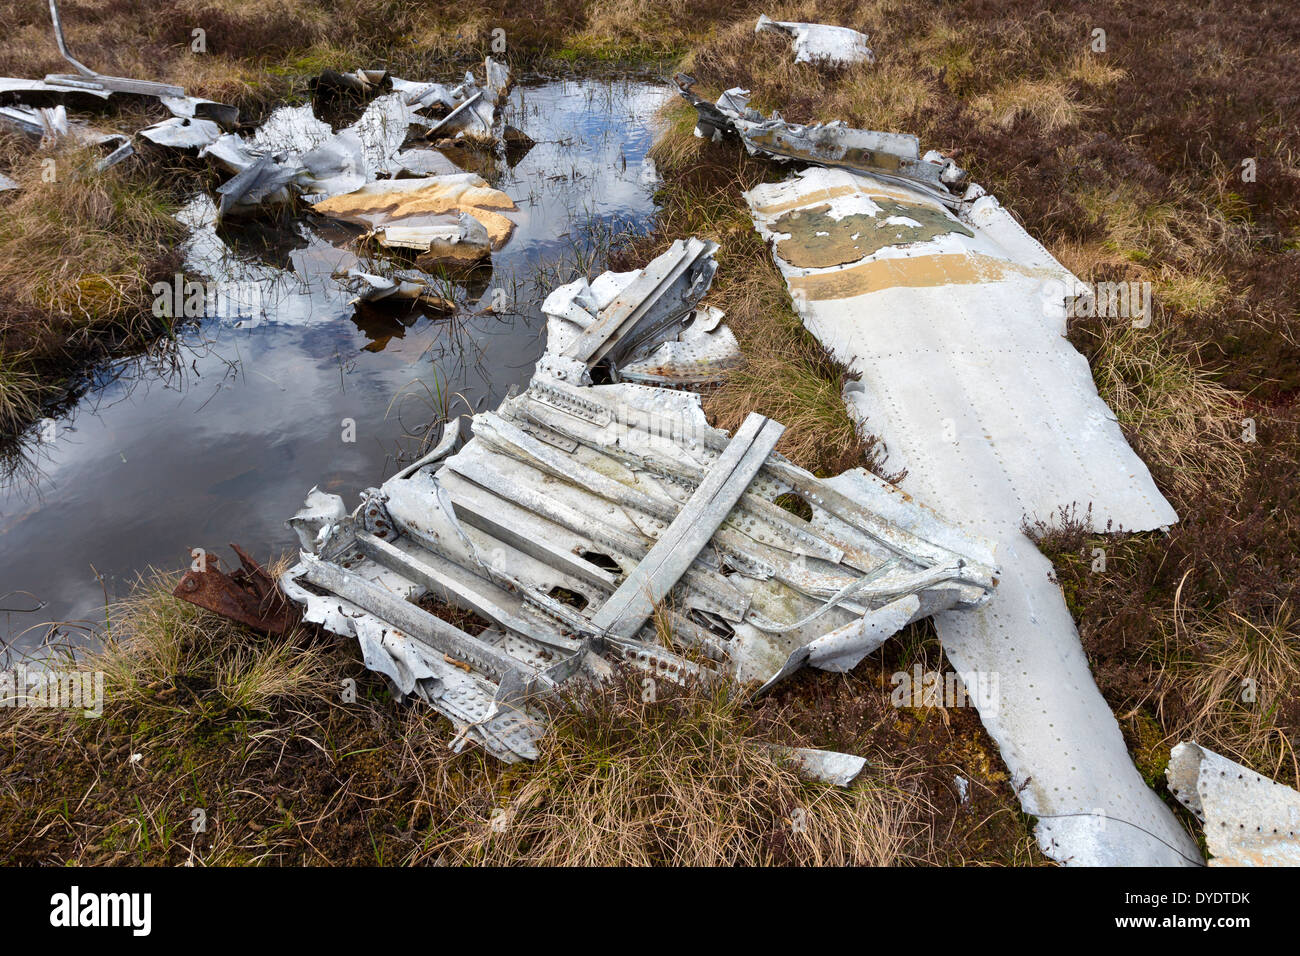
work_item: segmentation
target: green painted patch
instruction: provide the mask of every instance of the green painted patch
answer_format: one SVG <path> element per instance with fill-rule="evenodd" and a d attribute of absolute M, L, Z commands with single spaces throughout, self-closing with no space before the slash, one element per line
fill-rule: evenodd
<path fill-rule="evenodd" d="M 854 213 L 837 220 L 830 216 L 830 204 L 825 204 L 809 209 L 792 211 L 775 220 L 774 232 L 790 234 L 777 244 L 777 254 L 791 265 L 802 268 L 822 268 L 858 261 L 886 246 L 926 241 L 948 233 L 957 233 L 973 237 L 972 232 L 942 211 L 930 206 L 879 199 L 873 200 L 880 209 L 879 214 Z M 892 217 L 905 217 L 919 225 L 891 223 L 886 220 Z"/>

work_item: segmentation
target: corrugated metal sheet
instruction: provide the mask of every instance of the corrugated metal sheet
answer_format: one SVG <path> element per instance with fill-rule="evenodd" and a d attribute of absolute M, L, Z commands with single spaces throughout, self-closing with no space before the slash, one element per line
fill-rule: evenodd
<path fill-rule="evenodd" d="M 307 619 L 359 640 L 368 667 L 387 675 L 398 693 L 422 698 L 458 724 L 458 741 L 473 740 L 504 760 L 531 758 L 542 725 L 536 699 L 571 679 L 599 679 L 616 663 L 667 681 L 726 674 L 768 685 L 805 665 L 844 671 L 911 620 L 953 607 L 975 607 L 987 600 L 996 574 L 988 544 L 955 528 L 877 477 L 856 470 L 822 482 L 772 451 L 783 426 L 753 414 L 733 437 L 708 425 L 697 393 L 629 383 L 586 385 L 597 366 L 615 378 L 623 357 L 635 362 L 704 312 L 716 335 L 721 317 L 696 306 L 713 276 L 713 244 L 694 239 L 677 243 L 643 270 L 575 284 L 547 300 L 551 338 L 529 388 L 473 419 L 473 439 L 449 458 L 450 444 L 364 495 L 361 507 L 348 515 L 340 498 L 314 491 L 291 524 L 305 546 L 301 563 L 281 579 L 287 595 L 305 606 Z M 462 629 L 444 606 L 419 607 L 411 601 L 427 594 L 487 621 L 477 634 Z M 783 495 L 801 498 L 811 518 L 781 508 Z M 670 639 L 656 625 L 655 614 L 666 615 Z"/>

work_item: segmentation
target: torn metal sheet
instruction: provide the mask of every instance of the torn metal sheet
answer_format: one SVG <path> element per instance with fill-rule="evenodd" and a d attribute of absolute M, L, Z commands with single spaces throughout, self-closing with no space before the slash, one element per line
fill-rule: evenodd
<path fill-rule="evenodd" d="M 463 84 L 450 93 L 455 106 L 444 117 L 428 124 L 425 130 L 426 137 L 444 139 L 465 139 L 476 142 L 495 144 L 504 141 L 505 131 L 499 108 L 504 104 L 512 83 L 509 69 L 489 56 L 484 63 L 485 83 L 480 88 L 471 72 L 467 73 Z"/>
<path fill-rule="evenodd" d="M 1181 742 L 1172 749 L 1166 775 L 1171 792 L 1202 823 L 1212 866 L 1300 866 L 1300 792 L 1261 775 L 1194 742 Z"/>
<path fill-rule="evenodd" d="M 353 191 L 363 186 L 373 177 L 365 153 L 365 147 L 359 134 L 353 128 L 342 131 L 317 147 L 302 154 L 298 159 L 303 169 L 303 175 L 299 180 L 305 192 L 324 198 Z"/>
<path fill-rule="evenodd" d="M 0 77 L 0 104 L 22 104 L 30 106 L 51 106 L 62 105 L 75 108 L 92 108 L 101 106 L 113 97 L 112 91 L 95 88 L 74 87 L 45 81 L 11 77 Z"/>
<path fill-rule="evenodd" d="M 676 78 L 680 93 L 698 112 L 696 135 L 717 140 L 725 133 L 738 136 L 750 154 L 761 155 L 783 162 L 798 161 L 871 173 L 887 180 L 922 189 L 926 195 L 953 207 L 962 201 L 956 189 L 965 182 L 966 173 L 951 160 L 934 151 L 921 155 L 918 138 L 912 135 L 854 129 L 841 122 L 804 125 L 788 123 L 775 113 L 766 118 L 748 105 L 748 91 L 736 88 L 725 91 L 714 104 L 693 93 L 694 78 L 680 73 Z"/>
<path fill-rule="evenodd" d="M 236 176 L 221 187 L 221 214 L 253 212 L 263 202 L 280 203 L 301 195 L 318 202 L 355 193 L 370 185 L 396 192 L 403 186 L 377 186 L 379 177 L 438 172 L 446 179 L 460 172 L 435 150 L 405 148 L 411 134 L 449 137 L 466 131 L 479 140 L 505 141 L 500 109 L 511 82 L 509 70 L 489 57 L 485 62 L 485 86 L 479 86 L 470 72 L 458 87 L 408 82 L 377 70 L 335 75 L 334 86 L 354 86 L 369 96 L 391 86 L 391 92 L 373 97 L 355 123 L 336 133 L 306 105 L 279 108 L 248 138 L 220 131 L 221 119 L 199 101 L 177 101 L 174 112 L 188 109 L 193 114 L 153 126 L 143 133 L 153 141 L 185 148 L 199 147 L 201 156 L 210 158 Z M 450 239 L 440 227 L 446 226 L 445 217 L 425 222 L 405 221 L 397 229 L 403 237 L 380 235 L 388 244 L 420 249 L 455 260 L 479 258 L 486 252 L 477 246 L 479 229 L 466 222 Z M 479 217 L 497 248 L 508 238 L 511 222 L 487 210 L 497 208 L 486 202 L 479 206 L 488 215 Z M 400 209 L 401 217 L 409 219 L 418 213 L 447 213 L 455 203 L 443 203 L 443 209 Z M 448 111 L 440 120 L 423 115 L 426 110 Z M 513 202 L 498 208 L 514 209 Z M 408 203 L 421 197 L 405 197 Z M 474 246 L 474 256 L 465 255 Z"/>
<path fill-rule="evenodd" d="M 643 348 L 617 366 L 615 373 L 618 380 L 648 384 L 675 385 L 700 385 L 720 381 L 741 364 L 742 358 L 738 342 L 729 328 L 721 322 L 723 311 L 712 307 L 705 307 L 695 310 L 678 335 L 652 348 Z"/>
<path fill-rule="evenodd" d="M 813 23 L 774 21 L 764 15 L 759 16 L 754 32 L 772 32 L 784 34 L 791 37 L 796 63 L 819 63 L 841 66 L 862 62 L 874 63 L 874 56 L 868 45 L 868 36 L 850 28 Z"/>
<path fill-rule="evenodd" d="M 0 172 L 0 192 L 21 189 L 20 185 L 17 181 Z"/>
<path fill-rule="evenodd" d="M 190 96 L 161 96 L 159 100 L 176 118 L 203 120 L 215 122 L 224 130 L 234 129 L 239 123 L 239 108 L 207 99 Z"/>
<path fill-rule="evenodd" d="M 746 195 L 759 232 L 774 243 L 775 259 L 806 327 L 861 379 L 845 388 L 845 400 L 863 432 L 884 439 L 887 470 L 907 472 L 899 486 L 953 519 L 963 530 L 995 539 L 1001 575 L 996 595 L 981 607 L 934 617 L 946 652 L 958 672 L 996 675 L 998 698 L 981 705 L 981 719 L 1000 747 L 1025 811 L 1037 816 L 1039 844 L 1051 858 L 1078 864 L 1181 864 L 1197 858 L 1194 843 L 1133 767 L 1114 716 L 1097 690 L 1073 624 L 1046 560 L 1020 530 L 1025 518 L 1051 520 L 1061 507 L 1077 506 L 1094 528 L 1155 529 L 1178 520 L 1097 392 L 1087 362 L 1065 339 L 1065 290 L 1074 280 L 990 195 L 977 199 L 956 215 L 926 193 L 881 178 L 840 169 L 812 168 L 783 182 L 758 186 Z M 848 220 L 852 230 L 827 228 Z"/>
<path fill-rule="evenodd" d="M 256 159 L 251 165 L 217 188 L 220 197 L 218 211 L 220 215 L 247 213 L 269 204 L 284 205 L 292 202 L 295 194 L 292 187 L 297 181 L 297 170 L 278 164 L 271 157 L 263 156 Z"/>
<path fill-rule="evenodd" d="M 52 149 L 65 140 L 80 146 L 98 148 L 105 153 L 94 165 L 95 172 L 101 172 L 134 154 L 134 150 L 129 138 L 122 134 L 97 130 L 78 120 L 71 120 L 63 104 L 50 107 L 0 106 L 0 122 L 39 139 L 41 149 Z"/>
<path fill-rule="evenodd" d="M 212 145 L 224 135 L 220 125 L 211 120 L 180 117 L 173 117 L 140 130 L 139 135 L 158 145 L 172 148 L 201 150 Z"/>
<path fill-rule="evenodd" d="M 369 666 L 387 675 L 400 694 L 419 696 L 458 724 L 458 744 L 471 739 L 506 761 L 531 757 L 543 725 L 530 700 L 572 679 L 600 680 L 616 662 L 668 681 L 726 675 L 767 684 L 807 664 L 840 670 L 910 621 L 943 609 L 980 606 L 993 590 L 995 573 L 989 545 L 945 522 L 875 476 L 855 470 L 841 486 L 817 478 L 773 452 L 782 426 L 755 414 L 732 437 L 707 424 L 698 394 L 633 384 L 583 385 L 588 376 L 558 377 L 543 359 L 526 391 L 473 418 L 473 438 L 454 456 L 445 440 L 433 454 L 363 496 L 361 507 L 344 517 L 340 500 L 316 492 L 291 523 L 304 545 L 303 560 L 281 583 L 311 621 L 359 640 Z M 591 368 L 635 336 L 650 350 L 663 343 L 683 314 L 703 314 L 716 330 L 721 316 L 698 306 L 713 271 L 714 245 L 694 239 L 677 243 L 644 269 L 573 285 L 549 304 L 561 335 L 548 343 L 548 355 Z M 440 615 L 439 605 L 414 605 L 423 596 L 471 611 L 485 622 L 471 634 Z M 790 498 L 802 500 L 811 519 L 782 506 Z M 667 615 L 673 637 L 666 644 L 655 615 Z"/>
<path fill-rule="evenodd" d="M 453 175 L 463 171 L 439 150 L 428 148 L 411 148 L 401 150 L 393 158 L 402 171 L 417 177 L 436 175 Z"/>
<path fill-rule="evenodd" d="M 704 361 L 710 352 L 724 363 L 733 360 L 727 346 L 731 332 L 713 332 L 722 313 L 707 314 L 696 330 L 696 305 L 711 284 L 716 268 L 714 243 L 694 238 L 677 241 L 643 270 L 625 273 L 606 273 L 590 284 L 583 278 L 553 290 L 541 307 L 548 318 L 547 348 L 538 370 L 563 381 L 590 383 L 592 369 L 600 364 L 616 368 L 650 358 L 650 351 L 670 339 L 688 338 L 677 351 L 688 377 L 703 369 L 703 379 L 715 377 Z M 655 380 L 688 383 L 691 378 L 674 379 L 672 366 L 643 365 L 633 369 L 632 379 Z M 691 356 L 691 344 L 701 347 L 703 354 Z M 698 362 L 699 369 L 691 370 L 691 362 Z M 673 350 L 663 356 L 667 363 Z"/>

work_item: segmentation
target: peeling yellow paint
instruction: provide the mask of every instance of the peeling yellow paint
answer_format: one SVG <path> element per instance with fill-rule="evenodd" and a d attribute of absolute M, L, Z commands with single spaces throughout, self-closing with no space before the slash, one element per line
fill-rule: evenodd
<path fill-rule="evenodd" d="M 823 189 L 816 193 L 802 193 L 797 198 L 765 205 L 757 205 L 752 208 L 755 212 L 764 216 L 772 216 L 795 209 L 806 207 L 813 203 L 826 201 L 843 196 L 860 195 L 877 202 L 883 199 L 912 204 L 918 204 L 938 209 L 940 204 L 927 202 L 924 198 L 915 193 L 902 189 L 893 189 L 881 184 L 872 184 L 868 189 L 859 184 L 845 184 L 839 186 Z"/>
<path fill-rule="evenodd" d="M 313 205 L 318 212 L 377 230 L 389 225 L 402 225 L 403 221 L 439 214 L 464 212 L 476 219 L 487 229 L 493 248 L 498 250 L 509 239 L 515 224 L 495 209 L 512 211 L 518 208 L 506 193 L 491 187 L 477 175 L 458 174 L 451 176 L 437 176 L 422 180 L 397 180 L 381 183 L 372 183 L 350 193 L 328 199 Z"/>
<path fill-rule="evenodd" d="M 1038 270 L 978 253 L 949 253 L 871 260 L 833 272 L 790 277 L 789 282 L 792 293 L 798 293 L 808 300 L 825 300 L 849 298 L 889 288 L 914 288 L 994 282 L 1013 274 L 1038 275 Z"/>

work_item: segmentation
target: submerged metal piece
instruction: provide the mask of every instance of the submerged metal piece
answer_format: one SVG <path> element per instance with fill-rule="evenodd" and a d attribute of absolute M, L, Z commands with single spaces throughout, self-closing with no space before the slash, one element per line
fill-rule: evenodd
<path fill-rule="evenodd" d="M 1261 775 L 1194 742 L 1181 742 L 1172 749 L 1166 775 L 1171 793 L 1202 823 L 1212 866 L 1300 866 L 1300 792 Z"/>
<path fill-rule="evenodd" d="M 316 492 L 291 523 L 304 545 L 303 560 L 282 579 L 285 592 L 305 607 L 305 618 L 360 641 L 368 666 L 388 676 L 398 694 L 417 696 L 458 723 L 458 741 L 474 740 L 505 761 L 531 757 L 543 725 L 528 701 L 555 692 L 568 680 L 601 680 L 617 664 L 673 681 L 731 676 L 768 684 L 805 664 L 841 671 L 909 621 L 946 608 L 979 606 L 995 588 L 991 550 L 868 473 L 854 471 L 847 486 L 821 481 L 774 452 L 783 426 L 755 414 L 732 437 L 706 423 L 698 394 L 631 384 L 586 385 L 592 368 L 640 348 L 654 352 L 689 314 L 715 335 L 722 315 L 698 304 L 713 274 L 713 244 L 694 239 L 677 243 L 643 270 L 580 282 L 548 300 L 552 338 L 527 390 L 472 419 L 473 439 L 449 458 L 451 429 L 433 453 L 364 495 L 361 507 L 345 516 L 339 499 Z M 800 499 L 811 518 L 781 507 L 785 499 Z M 471 629 L 447 605 L 480 618 Z"/>
<path fill-rule="evenodd" d="M 1153 529 L 1178 520 L 1097 392 L 1087 361 L 1065 339 L 1065 292 L 1076 280 L 989 195 L 964 205 L 957 216 L 930 194 L 877 176 L 813 167 L 783 182 L 758 186 L 746 195 L 759 233 L 774 242 L 774 256 L 805 326 L 860 379 L 845 388 L 845 401 L 863 433 L 881 437 L 887 450 L 884 468 L 906 473 L 899 486 L 953 519 L 963 530 L 995 539 L 1001 576 L 992 600 L 974 609 L 938 612 L 934 619 L 946 653 L 958 674 L 990 675 L 998 693 L 977 701 L 983 723 L 1000 748 L 1025 812 L 1037 816 L 1038 843 L 1051 858 L 1075 864 L 1185 864 L 1196 860 L 1195 844 L 1134 768 L 1113 713 L 1095 686 L 1074 625 L 1047 561 L 1020 529 L 1026 519 L 1050 520 L 1063 508 L 1076 507 L 1096 531 Z M 850 220 L 860 238 L 877 222 L 911 219 L 896 243 L 861 243 L 855 260 L 827 255 L 825 222 Z M 819 229 L 799 227 L 795 214 L 815 214 Z M 924 208 L 924 214 L 898 216 L 899 206 Z"/>

